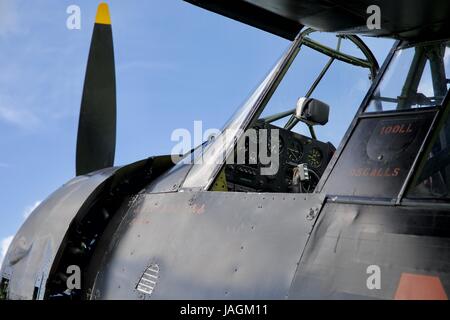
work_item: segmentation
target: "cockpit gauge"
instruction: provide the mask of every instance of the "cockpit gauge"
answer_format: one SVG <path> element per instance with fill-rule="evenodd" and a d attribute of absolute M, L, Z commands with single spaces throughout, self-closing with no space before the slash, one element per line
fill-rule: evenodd
<path fill-rule="evenodd" d="M 318 168 L 321 166 L 323 159 L 323 155 L 321 150 L 317 148 L 313 148 L 308 154 L 307 157 L 307 161 L 310 166 L 314 168 Z"/>
<path fill-rule="evenodd" d="M 292 162 L 293 163 L 298 164 L 300 163 L 303 156 L 303 150 L 302 145 L 298 143 L 294 143 L 287 151 L 288 161 Z"/>

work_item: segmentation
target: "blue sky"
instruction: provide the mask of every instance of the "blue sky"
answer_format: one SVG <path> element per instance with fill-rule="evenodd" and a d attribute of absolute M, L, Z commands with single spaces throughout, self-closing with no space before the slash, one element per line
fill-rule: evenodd
<path fill-rule="evenodd" d="M 169 139 L 173 130 L 179 128 L 193 129 L 194 120 L 203 120 L 203 128 L 220 128 L 263 78 L 288 46 L 288 41 L 198 8 L 179 0 L 109 0 L 114 34 L 117 76 L 118 132 L 116 164 L 124 164 L 154 155 L 170 153 L 175 143 Z M 23 222 L 26 215 L 42 200 L 74 176 L 76 134 L 83 82 L 93 23 L 98 2 L 90 0 L 0 0 L 0 249 L 0 260 L 8 242 Z M 355 90 L 360 93 L 345 103 L 354 105 L 346 112 L 336 111 L 335 124 L 343 128 L 348 125 L 341 116 L 351 118 L 364 91 L 357 82 L 343 83 L 349 75 L 338 72 L 337 78 L 333 78 L 319 90 L 329 99 Z M 74 4 L 81 8 L 81 30 L 66 29 L 67 7 Z M 368 44 L 382 62 L 392 44 L 390 40 L 368 39 Z M 303 65 L 305 79 L 316 73 L 324 61 L 314 56 L 307 57 Z M 322 130 L 324 136 L 334 136 L 333 128 Z"/>

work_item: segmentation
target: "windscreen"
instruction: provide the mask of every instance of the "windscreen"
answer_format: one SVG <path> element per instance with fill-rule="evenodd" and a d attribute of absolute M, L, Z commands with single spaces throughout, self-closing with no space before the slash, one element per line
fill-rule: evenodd
<path fill-rule="evenodd" d="M 323 191 L 329 194 L 335 195 L 393 199 L 398 197 L 411 169 L 419 155 L 419 151 L 426 140 L 431 124 L 443 102 L 449 88 L 450 56 L 450 42 L 442 41 L 412 46 L 401 46 L 396 51 L 369 101 L 364 113 L 360 115 L 357 125 L 326 182 Z M 448 197 L 449 189 L 449 156 L 448 147 L 449 135 L 448 124 L 444 124 L 430 151 L 427 160 L 409 193 L 410 197 Z"/>
<path fill-rule="evenodd" d="M 373 112 L 396 111 L 436 106 L 441 104 L 449 87 L 448 77 L 450 72 L 450 42 L 447 41 L 409 47 L 404 47 L 397 50 L 371 99 L 365 112 Z"/>

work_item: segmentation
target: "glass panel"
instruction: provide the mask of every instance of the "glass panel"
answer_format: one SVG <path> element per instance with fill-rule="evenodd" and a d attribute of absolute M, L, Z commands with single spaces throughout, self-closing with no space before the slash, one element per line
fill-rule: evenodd
<path fill-rule="evenodd" d="M 301 38 L 298 38 L 250 98 L 215 138 L 203 144 L 194 155 L 195 161 L 183 184 L 183 188 L 200 188 L 217 184 L 220 190 L 262 192 L 312 192 L 320 179 L 336 149 L 333 143 L 338 145 L 365 93 L 370 81 L 370 67 L 342 49 L 344 47 L 351 52 L 356 51 L 356 46 L 350 46 L 346 43 L 355 40 L 318 33 L 320 40 L 328 46 L 321 46 L 310 37 L 300 49 Z M 330 107 L 327 103 L 321 101 L 322 97 L 331 103 L 331 125 L 325 128 L 329 121 Z M 303 55 L 293 62 L 299 50 Z M 314 133 L 313 126 L 318 129 L 319 137 Z M 324 52 L 334 57 L 325 56 Z"/>
<path fill-rule="evenodd" d="M 324 192 L 333 195 L 393 198 L 397 196 L 405 179 L 422 144 L 435 113 L 436 112 L 426 112 L 419 114 L 386 115 L 361 119 L 324 187 Z"/>
<path fill-rule="evenodd" d="M 244 104 L 233 116 L 227 123 L 222 131 L 213 141 L 207 142 L 199 148 L 199 152 L 194 161 L 194 163 L 183 185 L 184 188 L 194 188 L 203 187 L 207 185 L 215 178 L 216 172 L 223 164 L 228 153 L 235 142 L 242 135 L 246 125 L 246 121 L 249 121 L 250 117 L 255 111 L 258 100 L 263 92 L 266 90 L 271 81 L 280 70 L 282 64 L 291 50 L 288 50 L 278 62 L 268 75 Z"/>
<path fill-rule="evenodd" d="M 369 69 L 359 68 L 341 61 L 334 61 L 311 96 L 330 105 L 329 122 L 323 126 L 318 125 L 314 127 L 318 140 L 329 142 L 338 147 L 357 110 L 371 85 Z M 329 57 L 304 46 L 298 57 L 293 63 L 288 72 L 263 111 L 261 118 L 266 117 L 295 108 L 298 99 L 306 95 L 312 84 L 328 61 Z M 298 123 L 291 131 L 310 137 L 310 133 L 307 126 L 303 123 Z M 284 128 L 290 117 L 286 117 L 270 124 Z M 336 47 L 335 43 L 329 46 Z"/>
<path fill-rule="evenodd" d="M 417 176 L 414 185 L 408 194 L 408 198 L 423 198 L 446 199 L 450 199 L 450 117 L 448 117 L 446 123 L 440 131 L 427 158 L 426 162 Z"/>
<path fill-rule="evenodd" d="M 261 115 L 238 143 L 234 153 L 228 158 L 225 167 L 211 189 L 215 191 L 254 192 L 293 192 L 304 193 L 313 192 L 346 131 L 370 85 L 370 70 L 337 60 L 304 45 L 301 48 L 299 56 L 293 63 L 265 107 L 260 110 Z M 339 53 L 348 54 L 357 52 L 358 48 L 347 39 L 341 39 L 332 34 L 317 33 L 308 38 L 330 48 L 338 48 Z M 298 101 L 312 98 L 320 116 L 307 118 L 296 117 Z M 273 162 L 265 163 L 265 150 L 270 150 L 266 155 L 277 163 L 271 173 L 264 173 L 262 169 L 268 169 Z M 272 134 L 277 136 L 278 143 L 274 142 Z M 310 132 L 309 126 L 314 126 L 314 132 Z M 239 161 L 239 154 L 244 161 Z"/>
<path fill-rule="evenodd" d="M 401 49 L 396 52 L 391 62 L 370 102 L 366 112 L 375 112 L 399 110 L 436 106 L 441 104 L 448 88 L 447 76 L 450 68 L 450 53 L 449 42 L 422 45 Z"/>

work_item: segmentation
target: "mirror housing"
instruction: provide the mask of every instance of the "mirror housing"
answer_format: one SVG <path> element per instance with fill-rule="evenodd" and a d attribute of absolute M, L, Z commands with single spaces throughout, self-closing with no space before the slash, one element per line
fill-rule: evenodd
<path fill-rule="evenodd" d="M 329 119 L 329 112 L 330 108 L 328 104 L 316 99 L 303 97 L 298 100 L 294 116 L 299 120 L 313 126 L 316 125 L 324 125 L 328 123 Z"/>

